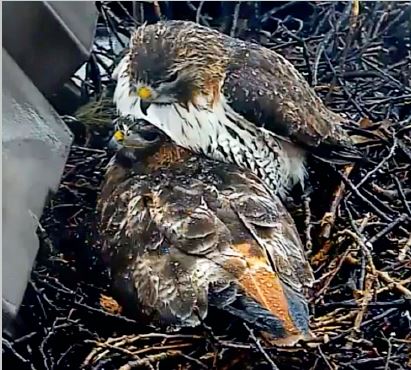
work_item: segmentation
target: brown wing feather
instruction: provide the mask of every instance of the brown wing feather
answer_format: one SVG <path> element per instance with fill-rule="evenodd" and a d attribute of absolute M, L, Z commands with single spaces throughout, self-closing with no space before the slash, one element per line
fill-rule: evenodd
<path fill-rule="evenodd" d="M 243 195 L 233 203 L 233 207 L 238 214 L 244 225 L 254 237 L 258 244 L 265 250 L 274 270 L 285 283 L 297 292 L 301 291 L 303 286 L 311 286 L 313 281 L 313 277 L 311 269 L 306 259 L 301 241 L 293 223 L 283 205 L 279 202 L 273 202 L 270 198 L 266 197 L 247 195 Z"/>
<path fill-rule="evenodd" d="M 160 323 L 182 326 L 198 325 L 200 318 L 206 317 L 210 305 L 223 309 L 277 338 L 293 339 L 309 334 L 307 305 L 300 287 L 308 281 L 297 273 L 299 263 L 303 267 L 307 263 L 291 219 L 276 198 L 271 198 L 263 183 L 252 174 L 244 174 L 234 166 L 211 161 L 193 154 L 189 157 L 174 156 L 170 161 L 169 150 L 163 147 L 146 159 L 137 156 L 145 165 L 121 172 L 115 163 L 109 170 L 99 203 L 100 226 L 99 235 L 107 262 L 111 268 L 114 288 L 119 292 L 119 301 L 126 310 L 134 310 Z M 282 264 L 278 263 L 280 253 Z"/>
<path fill-rule="evenodd" d="M 272 196 L 258 177 L 250 173 L 243 173 L 237 170 L 231 171 L 226 170 L 219 173 L 223 180 L 226 187 L 235 191 L 225 191 L 226 196 L 230 198 L 228 202 L 241 221 L 243 227 L 247 229 L 254 239 L 266 253 L 273 267 L 282 279 L 297 292 L 301 291 L 301 286 L 312 286 L 313 276 L 311 268 L 307 260 L 301 240 L 292 218 L 280 200 Z"/>
<path fill-rule="evenodd" d="M 273 51 L 258 45 L 241 42 L 233 42 L 231 49 L 235 50 L 227 67 L 226 77 L 223 87 L 223 92 L 233 109 L 252 123 L 311 150 L 316 154 L 332 157 L 336 153 L 341 152 L 341 156 L 358 155 L 352 147 L 351 140 L 340 124 L 346 121 L 342 116 L 329 110 L 293 65 L 280 55 Z"/>

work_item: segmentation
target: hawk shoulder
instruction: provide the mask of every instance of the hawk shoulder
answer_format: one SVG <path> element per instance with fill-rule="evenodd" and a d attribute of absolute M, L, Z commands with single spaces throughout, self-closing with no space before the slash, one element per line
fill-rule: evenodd
<path fill-rule="evenodd" d="M 271 132 L 286 140 L 296 143 L 321 157 L 332 159 L 347 158 L 355 153 L 350 138 L 341 126 L 346 120 L 338 114 L 329 110 L 300 73 L 296 70 L 292 64 L 279 54 L 259 45 L 242 42 L 236 42 L 231 60 L 227 67 L 226 76 L 222 89 L 223 93 L 231 107 L 250 122 Z"/>

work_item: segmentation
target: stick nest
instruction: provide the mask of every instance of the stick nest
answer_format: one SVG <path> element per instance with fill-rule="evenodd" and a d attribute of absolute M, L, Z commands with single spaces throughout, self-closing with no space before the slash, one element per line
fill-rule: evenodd
<path fill-rule="evenodd" d="M 256 2 L 106 2 L 97 4 L 100 12 L 99 29 L 109 37 L 104 46 L 97 37 L 93 53 L 80 86 L 92 102 L 77 112 L 77 121 L 69 123 L 76 136 L 58 191 L 47 205 L 39 225 L 41 247 L 20 312 L 16 337 L 3 337 L 3 361 L 9 368 L 30 369 L 210 369 L 378 369 L 410 369 L 411 326 L 410 301 L 411 270 L 410 201 L 411 138 L 410 134 L 411 76 L 410 33 L 411 5 L 407 2 L 355 2 L 351 3 L 329 2 L 262 3 Z M 110 156 L 105 147 L 115 113 L 111 103 L 113 61 L 119 60 L 116 45 L 121 47 L 131 28 L 145 21 L 153 22 L 160 18 L 189 19 L 211 26 L 234 36 L 258 42 L 281 53 L 299 69 L 332 110 L 346 114 L 372 135 L 360 145 L 371 162 L 338 169 L 315 161 L 310 163 L 310 183 L 303 195 L 296 190 L 290 207 L 301 233 L 317 279 L 311 294 L 312 328 L 317 337 L 317 341 L 292 347 L 268 348 L 261 343 L 257 334 L 239 322 L 224 323 L 211 315 L 202 327 L 171 333 L 163 332 L 121 315 L 121 309 L 110 296 L 105 270 L 89 241 L 89 231 L 104 170 Z"/>

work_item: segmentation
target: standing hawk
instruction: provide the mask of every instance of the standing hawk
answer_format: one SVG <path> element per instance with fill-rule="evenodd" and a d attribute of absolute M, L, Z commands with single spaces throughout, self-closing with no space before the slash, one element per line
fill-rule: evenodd
<path fill-rule="evenodd" d="M 304 164 L 306 150 L 325 160 L 337 162 L 347 162 L 357 155 L 348 136 L 341 126 L 345 119 L 340 115 L 329 110 L 293 65 L 280 55 L 262 46 L 229 37 L 219 32 L 192 22 L 180 21 L 166 21 L 139 27 L 132 36 L 129 51 L 116 68 L 113 77 L 117 79 L 114 100 L 121 114 L 144 119 L 159 128 L 180 146 L 222 161 L 234 163 L 241 167 L 250 169 L 260 177 L 276 192 L 280 193 L 294 184 L 303 181 L 305 174 Z"/>
<path fill-rule="evenodd" d="M 313 280 L 312 271 L 305 257 L 302 244 L 292 219 L 278 198 L 271 196 L 265 184 L 257 176 L 234 165 L 211 160 L 176 146 L 163 133 L 153 136 L 151 125 L 133 128 L 133 141 L 116 132 L 116 137 L 123 145 L 109 165 L 98 206 L 98 236 L 96 240 L 111 271 L 114 289 L 121 305 L 157 323 L 177 327 L 198 325 L 207 315 L 210 306 L 225 311 L 247 322 L 281 343 L 291 343 L 310 336 L 308 324 L 309 316 L 307 304 L 302 292 L 304 286 L 310 286 Z"/>

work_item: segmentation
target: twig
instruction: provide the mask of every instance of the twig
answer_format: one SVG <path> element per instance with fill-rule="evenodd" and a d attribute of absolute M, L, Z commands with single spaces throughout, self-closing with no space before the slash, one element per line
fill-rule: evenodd
<path fill-rule="evenodd" d="M 388 348 L 386 360 L 386 363 L 384 369 L 385 370 L 389 370 L 389 366 L 392 352 L 392 345 L 391 341 L 392 337 L 391 337 L 387 340 Z"/>
<path fill-rule="evenodd" d="M 322 298 L 322 297 L 330 285 L 332 281 L 340 270 L 347 256 L 352 252 L 352 248 L 348 248 L 344 253 L 342 256 L 337 256 L 338 262 L 335 267 L 331 271 L 327 279 L 320 289 L 315 293 L 316 300 L 315 303 L 319 303 L 319 302 Z M 336 263 L 333 261 L 334 262 L 329 265 L 331 266 Z M 326 277 L 325 273 L 322 277 L 322 278 Z"/>
<path fill-rule="evenodd" d="M 373 68 L 382 74 L 386 79 L 391 81 L 398 87 L 402 89 L 404 89 L 409 93 L 411 93 L 411 89 L 400 82 L 391 75 L 387 73 L 376 65 L 367 59 L 368 58 L 363 57 L 362 59 L 365 64 Z"/>
<path fill-rule="evenodd" d="M 359 190 L 355 188 L 354 184 L 343 174 L 340 174 L 344 182 L 348 185 L 349 185 L 351 191 L 362 201 L 366 204 L 380 217 L 384 220 L 388 222 L 392 222 L 392 219 L 385 214 L 385 213 L 375 206 L 376 205 L 369 200 L 362 194 L 361 194 Z"/>
<path fill-rule="evenodd" d="M 376 271 L 377 274 L 380 279 L 389 284 L 393 286 L 393 288 L 405 296 L 406 299 L 410 300 L 411 298 L 411 291 L 402 285 L 391 278 L 387 272 L 380 271 Z"/>
<path fill-rule="evenodd" d="M 383 229 L 375 235 L 368 240 L 367 243 L 373 244 L 378 240 L 390 232 L 399 225 L 403 223 L 405 221 L 409 219 L 408 215 L 406 214 L 402 214 L 401 216 L 389 224 Z"/>
<path fill-rule="evenodd" d="M 323 40 L 320 45 L 317 52 L 314 64 L 313 71 L 313 80 L 312 85 L 316 87 L 317 83 L 318 68 L 321 56 L 324 52 L 325 54 L 325 46 L 329 41 L 334 33 L 338 32 L 338 31 L 343 23 L 348 19 L 351 13 L 351 7 L 352 5 L 350 1 L 346 6 L 343 13 L 337 22 L 334 32 L 330 31 Z"/>
<path fill-rule="evenodd" d="M 395 151 L 397 147 L 397 140 L 395 136 L 394 135 L 394 140 L 389 152 L 387 156 L 383 158 L 375 168 L 367 173 L 363 178 L 355 187 L 357 190 L 372 176 L 383 167 L 388 160 L 395 154 Z"/>
<path fill-rule="evenodd" d="M 19 354 L 15 349 L 11 343 L 7 339 L 3 338 L 2 339 L 2 343 L 7 349 L 11 351 L 16 358 L 20 361 L 25 364 L 29 364 L 29 361 Z"/>
<path fill-rule="evenodd" d="M 409 203 L 406 197 L 405 193 L 401 184 L 399 180 L 396 176 L 391 175 L 391 177 L 393 180 L 397 188 L 397 190 L 400 196 L 401 201 L 403 205 L 409 216 L 411 216 L 411 209 L 408 203 Z"/>
<path fill-rule="evenodd" d="M 368 261 L 369 273 L 365 280 L 365 286 L 363 294 L 363 298 L 361 299 L 360 308 L 357 313 L 351 335 L 351 338 L 355 339 L 356 334 L 360 331 L 361 324 L 363 320 L 366 311 L 368 307 L 368 304 L 371 300 L 373 296 L 372 291 L 371 293 L 375 281 L 377 277 L 377 271 L 374 264 L 369 248 L 372 245 L 369 243 L 365 243 L 360 236 L 350 230 L 346 229 L 338 233 L 341 235 L 348 235 L 360 246 Z M 352 342 L 347 345 L 352 346 Z"/>
<path fill-rule="evenodd" d="M 321 222 L 323 226 L 319 236 L 322 238 L 327 239 L 330 237 L 331 229 L 335 222 L 337 210 L 345 191 L 345 185 L 343 181 L 342 181 L 335 191 L 333 196 L 333 200 L 330 209 L 330 211 L 326 213 L 323 217 Z M 343 171 L 343 174 L 347 179 L 355 166 L 352 164 L 346 166 Z"/>
<path fill-rule="evenodd" d="M 160 20 L 162 17 L 161 9 L 160 5 L 158 1 L 153 1 L 153 4 L 154 12 L 157 18 Z"/>
<path fill-rule="evenodd" d="M 272 370 L 279 370 L 277 366 L 270 357 L 264 349 L 261 344 L 260 340 L 257 338 L 256 337 L 252 329 L 251 330 L 245 322 L 244 325 L 250 334 L 251 339 L 252 339 L 260 353 L 261 353 L 268 362 L 271 367 Z"/>
<path fill-rule="evenodd" d="M 323 359 L 327 366 L 330 370 L 336 370 L 335 367 L 334 368 L 326 357 L 321 348 L 321 346 L 318 346 L 317 349 L 322 359 Z"/>
<path fill-rule="evenodd" d="M 236 31 L 239 14 L 241 5 L 241 3 L 240 1 L 236 3 L 234 10 L 232 27 L 230 32 L 230 36 L 233 37 L 236 35 Z"/>
<path fill-rule="evenodd" d="M 295 1 L 290 1 L 278 7 L 275 7 L 269 11 L 263 14 L 260 19 L 261 24 L 265 23 L 266 22 L 274 15 L 278 12 L 282 11 L 295 4 Z"/>
<path fill-rule="evenodd" d="M 204 4 L 204 1 L 200 1 L 198 7 L 196 11 L 196 23 L 200 23 L 201 16 L 201 12 Z"/>
<path fill-rule="evenodd" d="M 398 256 L 398 260 L 402 262 L 403 261 L 405 260 L 406 256 L 409 251 L 411 247 L 411 232 L 410 234 L 407 241 L 405 242 L 403 247 L 401 248 L 399 253 Z"/>
<path fill-rule="evenodd" d="M 181 355 L 183 354 L 179 351 L 167 351 L 165 352 L 148 356 L 143 359 L 131 361 L 124 365 L 119 368 L 119 370 L 130 370 L 135 368 L 144 367 L 150 367 L 151 369 L 151 364 L 157 362 L 173 357 L 183 356 Z"/>
<path fill-rule="evenodd" d="M 305 230 L 305 244 L 306 242 L 305 249 L 308 254 L 312 253 L 312 249 L 313 243 L 312 245 L 311 229 L 312 231 L 311 216 L 310 203 L 311 199 L 307 192 L 304 196 L 303 202 L 304 206 L 305 214 L 304 222 Z"/>

